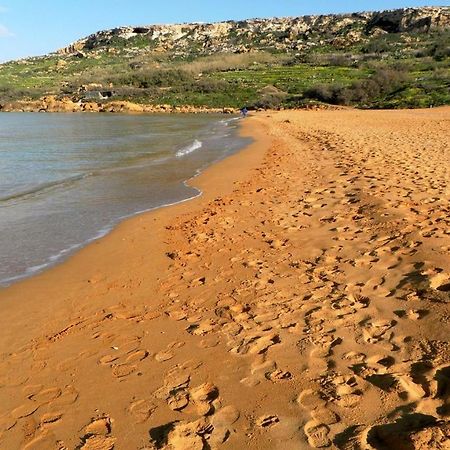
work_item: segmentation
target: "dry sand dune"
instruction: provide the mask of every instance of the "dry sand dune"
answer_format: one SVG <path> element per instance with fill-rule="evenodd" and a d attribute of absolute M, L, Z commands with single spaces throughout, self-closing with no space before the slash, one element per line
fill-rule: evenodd
<path fill-rule="evenodd" d="M 213 167 L 195 182 L 206 190 L 203 198 L 128 221 L 106 238 L 84 250 L 68 262 L 40 276 L 1 292 L 0 343 L 0 448 L 51 449 L 307 449 L 311 448 L 423 450 L 450 448 L 450 147 L 450 107 L 424 111 L 342 111 L 261 113 L 247 121 L 245 131 L 257 135 L 257 142 L 249 149 Z"/>

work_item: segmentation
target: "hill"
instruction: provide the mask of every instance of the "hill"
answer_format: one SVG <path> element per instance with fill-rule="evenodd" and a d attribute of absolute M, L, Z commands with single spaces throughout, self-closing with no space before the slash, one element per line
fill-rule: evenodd
<path fill-rule="evenodd" d="M 67 108 L 106 110 L 108 104 L 126 101 L 154 105 L 165 105 L 165 109 L 185 105 L 210 108 L 237 107 L 247 104 L 252 107 L 291 107 L 320 102 L 358 106 L 368 108 L 426 107 L 450 103 L 450 7 L 428 7 L 341 15 L 309 16 L 290 18 L 256 19 L 206 24 L 155 25 L 136 27 L 124 27 L 98 32 L 49 55 L 0 64 L 0 103 L 4 109 L 43 109 L 60 108 L 62 98 Z"/>

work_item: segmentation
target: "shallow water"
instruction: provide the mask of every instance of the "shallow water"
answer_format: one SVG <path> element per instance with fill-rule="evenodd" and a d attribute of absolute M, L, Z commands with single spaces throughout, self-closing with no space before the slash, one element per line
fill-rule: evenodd
<path fill-rule="evenodd" d="M 60 261 L 88 242 L 104 235 L 122 219 L 143 211 L 182 201 L 199 194 L 197 190 L 187 186 L 184 182 L 212 163 L 232 154 L 247 144 L 248 140 L 237 135 L 238 119 L 218 115 L 137 115 L 1 113 L 0 118 L 0 284 L 6 285 L 42 270 Z"/>

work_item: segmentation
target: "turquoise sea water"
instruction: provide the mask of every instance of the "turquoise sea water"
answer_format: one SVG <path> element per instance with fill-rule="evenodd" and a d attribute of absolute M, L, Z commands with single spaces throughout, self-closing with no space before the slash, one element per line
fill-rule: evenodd
<path fill-rule="evenodd" d="M 235 152 L 247 144 L 248 140 L 237 136 L 238 118 L 218 115 L 126 115 L 0 113 L 0 285 L 6 285 L 42 270 L 60 261 L 87 243 L 104 235 L 122 219 L 153 208 L 182 201 L 200 193 L 183 183 L 209 165 Z"/>

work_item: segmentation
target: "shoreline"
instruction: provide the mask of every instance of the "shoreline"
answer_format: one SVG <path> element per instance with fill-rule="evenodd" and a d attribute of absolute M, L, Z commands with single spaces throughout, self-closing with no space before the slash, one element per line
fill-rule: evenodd
<path fill-rule="evenodd" d="M 136 103 L 126 100 L 116 100 L 103 103 L 92 101 L 74 101 L 68 97 L 59 99 L 54 96 L 47 96 L 37 100 L 20 100 L 0 105 L 0 112 L 15 112 L 52 113 L 56 112 L 61 113 L 77 113 L 81 112 L 96 113 L 165 113 L 172 114 L 176 113 L 185 114 L 215 113 L 226 114 L 239 114 L 239 109 L 227 107 L 218 108 L 202 107 L 197 107 L 188 105 L 178 106 L 174 106 L 166 104 L 157 105 Z"/>
<path fill-rule="evenodd" d="M 83 241 L 63 248 L 57 253 L 49 256 L 44 260 L 38 264 L 27 268 L 23 273 L 0 280 L 0 292 L 5 289 L 25 280 L 29 279 L 63 263 L 73 256 L 82 249 L 103 238 L 112 232 L 118 226 L 123 222 L 140 215 L 154 212 L 160 209 L 171 207 L 190 201 L 202 196 L 203 192 L 195 186 L 195 180 L 211 167 L 227 158 L 244 150 L 248 146 L 244 144 L 237 150 L 228 155 L 219 157 L 211 163 L 199 167 L 191 177 L 181 182 L 179 184 L 191 189 L 194 191 L 191 196 L 184 198 L 180 200 L 149 207 L 118 217 L 111 223 L 105 225 L 94 233 L 92 237 L 90 237 Z M 242 137 L 242 131 L 240 125 L 236 131 L 236 137 Z M 222 120 L 227 122 L 241 119 L 237 116 L 236 118 L 226 119 Z"/>
<path fill-rule="evenodd" d="M 145 114 L 220 114 L 228 115 L 240 114 L 240 109 L 226 106 L 216 108 L 204 106 L 198 106 L 186 105 L 174 106 L 166 104 L 141 104 L 126 100 L 116 100 L 103 103 L 91 101 L 74 101 L 69 97 L 61 99 L 56 98 L 56 96 L 47 96 L 37 100 L 17 100 L 0 106 L 0 112 L 7 112 L 18 113 L 22 112 L 39 113 L 104 113 Z M 288 111 L 305 110 L 342 110 L 352 108 L 352 107 L 313 102 L 298 108 L 287 109 Z M 261 108 L 256 112 L 270 112 L 270 109 Z"/>
<path fill-rule="evenodd" d="M 125 240 L 128 233 L 142 233 L 143 224 L 154 222 L 158 223 L 154 246 L 159 250 L 161 246 L 158 240 L 166 223 L 171 221 L 175 217 L 188 211 L 192 208 L 198 208 L 210 201 L 212 197 L 221 193 L 220 189 L 212 184 L 218 182 L 225 192 L 231 188 L 234 181 L 221 174 L 221 170 L 231 170 L 245 173 L 249 170 L 253 160 L 258 160 L 257 153 L 263 151 L 268 146 L 256 138 L 254 142 L 235 153 L 213 164 L 189 179 L 185 180 L 185 184 L 198 190 L 198 195 L 170 205 L 165 205 L 151 209 L 147 211 L 137 212 L 130 217 L 123 219 L 104 235 L 80 247 L 66 259 L 44 270 L 6 286 L 0 286 L 0 304 L 5 314 L 5 307 L 11 307 L 15 316 L 14 308 L 22 309 L 23 305 L 14 302 L 24 302 L 18 298 L 27 297 L 27 292 L 41 290 L 45 287 L 54 285 L 54 280 L 58 280 L 59 289 L 45 289 L 45 296 L 50 295 L 56 296 L 61 288 L 61 280 L 66 277 L 71 289 L 76 289 L 76 283 L 83 290 L 82 286 L 86 283 L 86 279 L 93 275 L 94 269 L 90 261 L 98 257 L 100 252 L 104 265 L 102 269 L 107 272 L 111 267 L 111 263 L 107 262 L 111 254 L 117 255 L 122 250 L 120 240 Z M 261 131 L 254 128 L 247 120 L 237 132 L 244 137 L 261 136 Z M 0 329 L 8 329 L 7 324 L 12 322 L 4 316 L 0 320 Z M 244 176 L 240 172 L 236 179 L 240 179 Z M 163 261 L 164 255 L 160 254 L 158 259 Z M 91 274 L 84 273 L 86 266 Z M 148 242 L 149 247 L 153 247 L 152 243 Z M 44 302 L 41 306 L 48 307 Z M 36 299 L 33 295 L 33 304 Z M 1 344 L 0 348 L 6 348 Z"/>

